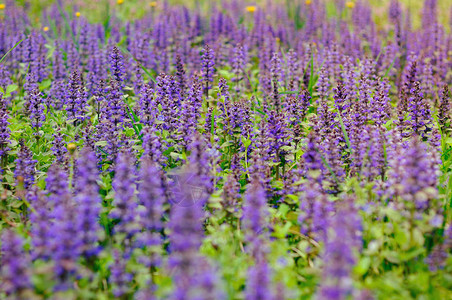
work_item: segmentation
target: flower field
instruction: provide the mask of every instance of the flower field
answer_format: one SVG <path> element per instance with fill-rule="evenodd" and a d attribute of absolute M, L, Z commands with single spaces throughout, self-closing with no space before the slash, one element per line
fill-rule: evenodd
<path fill-rule="evenodd" d="M 263 300 L 304 299 L 452 299 L 452 141 L 450 100 L 452 84 L 452 2 L 432 0 L 417 1 L 414 10 L 408 1 L 310 0 L 245 2 L 237 0 L 207 1 L 36 1 L 7 1 L 0 6 L 0 299 L 173 299 L 177 300 L 230 299 Z"/>

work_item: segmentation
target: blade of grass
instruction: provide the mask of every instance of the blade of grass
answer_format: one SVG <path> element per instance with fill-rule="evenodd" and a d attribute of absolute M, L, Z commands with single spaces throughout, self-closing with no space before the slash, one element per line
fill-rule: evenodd
<path fill-rule="evenodd" d="M 148 69 L 141 64 L 126 48 L 121 45 L 117 45 L 121 48 L 121 50 L 131 56 L 132 58 L 137 64 L 151 79 L 154 83 L 158 83 L 157 82 L 155 78 Z"/>
<path fill-rule="evenodd" d="M 10 49 L 4 54 L 0 60 L 0 63 L 4 60 L 9 53 L 13 50 L 21 43 L 26 39 L 24 38 L 19 41 Z"/>
<path fill-rule="evenodd" d="M 353 150 L 352 149 L 350 141 L 344 124 L 343 121 L 342 117 L 339 111 L 337 111 L 337 115 L 338 115 L 342 131 L 347 145 L 350 150 L 351 154 Z"/>

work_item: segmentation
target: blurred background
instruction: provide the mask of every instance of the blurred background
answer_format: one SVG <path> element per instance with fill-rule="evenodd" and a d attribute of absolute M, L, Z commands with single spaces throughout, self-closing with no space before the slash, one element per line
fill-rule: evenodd
<path fill-rule="evenodd" d="M 371 3 L 373 8 L 373 16 L 378 26 L 385 26 L 387 19 L 387 12 L 391 0 L 279 0 L 263 0 L 257 1 L 225 0 L 161 0 L 157 1 L 141 0 L 76 0 L 72 1 L 62 0 L 15 0 L 4 1 L 0 0 L 0 8 L 4 11 L 7 6 L 15 3 L 27 7 L 39 26 L 42 10 L 52 5 L 59 4 L 68 13 L 78 13 L 84 16 L 91 22 L 101 22 L 114 11 L 116 16 L 121 19 L 132 20 L 139 18 L 152 11 L 156 12 L 164 9 L 165 4 L 179 5 L 183 5 L 191 7 L 199 7 L 203 12 L 208 12 L 213 8 L 220 10 L 225 2 L 231 3 L 238 6 L 243 6 L 244 10 L 247 6 L 254 6 L 258 9 L 265 9 L 266 6 L 273 5 L 282 5 L 289 6 L 292 10 L 297 8 L 302 9 L 311 3 L 318 1 L 327 3 L 327 12 L 331 17 L 336 14 L 335 7 L 335 3 L 341 2 L 352 10 L 355 3 L 361 1 Z M 412 19 L 413 27 L 417 29 L 420 25 L 421 13 L 424 1 L 420 0 L 400 0 L 404 7 L 410 10 Z M 431 0 L 437 1 L 439 10 L 438 11 L 440 22 L 445 25 L 450 24 L 452 12 L 452 0 Z"/>

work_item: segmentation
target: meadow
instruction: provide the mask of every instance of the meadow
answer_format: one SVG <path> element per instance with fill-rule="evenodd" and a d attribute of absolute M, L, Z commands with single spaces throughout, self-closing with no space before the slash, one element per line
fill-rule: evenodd
<path fill-rule="evenodd" d="M 408 1 L 343 0 L 191 1 L 83 0 L 7 1 L 0 6 L 0 299 L 147 299 L 206 300 L 238 299 L 257 300 L 308 299 L 452 299 L 452 141 L 450 100 L 452 84 L 452 4 L 442 0 Z"/>

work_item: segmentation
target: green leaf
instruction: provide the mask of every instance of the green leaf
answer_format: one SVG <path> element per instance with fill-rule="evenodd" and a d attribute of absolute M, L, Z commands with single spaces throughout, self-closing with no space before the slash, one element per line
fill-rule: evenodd
<path fill-rule="evenodd" d="M 290 210 L 290 207 L 286 204 L 282 204 L 281 206 L 280 204 L 279 211 L 281 214 L 284 219 L 285 217 Z"/>
<path fill-rule="evenodd" d="M 399 254 L 399 257 L 401 261 L 409 261 L 417 257 L 425 252 L 425 249 L 420 247 L 421 248 L 416 248 L 411 250 L 407 252 L 403 252 Z"/>
<path fill-rule="evenodd" d="M 42 91 L 43 91 L 49 88 L 51 84 L 51 80 L 49 79 L 47 79 L 43 81 L 39 84 L 39 90 Z"/>
<path fill-rule="evenodd" d="M 174 146 L 169 147 L 167 150 L 166 149 L 163 153 L 163 155 L 167 156 L 170 155 L 171 152 L 175 149 Z"/>
<path fill-rule="evenodd" d="M 242 143 L 245 148 L 247 148 L 251 145 L 252 141 L 249 138 L 241 137 Z"/>
<path fill-rule="evenodd" d="M 383 257 L 390 262 L 395 263 L 397 264 L 401 262 L 398 252 L 394 251 L 393 251 L 386 250 L 382 252 Z"/>
<path fill-rule="evenodd" d="M 369 257 L 362 257 L 359 261 L 357 265 L 355 266 L 354 270 L 357 275 L 362 276 L 368 272 L 371 262 L 371 258 Z"/>
<path fill-rule="evenodd" d="M 221 149 L 226 148 L 234 144 L 233 143 L 232 141 L 227 141 L 223 143 L 220 147 Z"/>
<path fill-rule="evenodd" d="M 5 94 L 9 95 L 10 94 L 18 89 L 18 86 L 15 84 L 10 84 L 12 85 L 8 85 L 6 89 Z"/>

